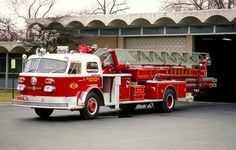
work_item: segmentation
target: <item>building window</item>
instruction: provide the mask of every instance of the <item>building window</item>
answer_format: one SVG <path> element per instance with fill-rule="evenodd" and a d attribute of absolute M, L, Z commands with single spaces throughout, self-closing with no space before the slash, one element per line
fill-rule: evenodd
<path fill-rule="evenodd" d="M 80 30 L 80 34 L 85 35 L 98 35 L 98 29 L 91 28 L 88 28 Z"/>
<path fill-rule="evenodd" d="M 141 35 L 141 28 L 121 28 L 121 34 L 124 35 Z"/>
<path fill-rule="evenodd" d="M 6 54 L 0 53 L 0 78 L 5 78 L 6 68 Z"/>
<path fill-rule="evenodd" d="M 236 25 L 217 25 L 216 28 L 216 32 L 218 33 L 231 32 L 236 32 Z"/>
<path fill-rule="evenodd" d="M 213 26 L 191 26 L 190 32 L 193 33 L 213 33 Z"/>
<path fill-rule="evenodd" d="M 13 69 L 11 69 L 11 60 L 14 59 L 15 59 L 15 64 L 16 62 L 15 66 L 16 68 L 14 70 L 14 77 L 17 78 L 19 73 L 22 72 L 22 54 L 20 53 L 9 53 L 8 67 L 9 73 L 9 77 L 12 78 L 13 73 Z"/>
<path fill-rule="evenodd" d="M 166 27 L 166 34 L 187 34 L 188 32 L 188 27 Z"/>
<path fill-rule="evenodd" d="M 109 28 L 105 29 L 100 29 L 100 35 L 119 35 L 119 29 L 117 28 Z"/>
<path fill-rule="evenodd" d="M 143 34 L 164 34 L 164 27 L 146 27 L 144 28 L 143 29 Z"/>

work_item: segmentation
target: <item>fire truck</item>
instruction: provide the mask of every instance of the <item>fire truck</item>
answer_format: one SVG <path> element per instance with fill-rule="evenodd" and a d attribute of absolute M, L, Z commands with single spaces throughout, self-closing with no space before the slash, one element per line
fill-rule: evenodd
<path fill-rule="evenodd" d="M 174 111 L 175 101 L 188 101 L 192 94 L 197 92 L 202 89 L 216 87 L 217 85 L 217 78 L 207 76 L 207 65 L 211 65 L 210 56 L 206 53 L 169 52 L 162 52 L 150 50 L 116 49 L 100 48 L 96 50 L 92 47 L 81 45 L 78 51 L 60 51 L 60 53 L 50 54 L 44 49 L 37 49 L 36 54 L 30 56 L 26 60 L 23 72 L 19 74 L 17 89 L 20 93 L 12 102 L 13 105 L 33 108 L 38 116 L 42 118 L 47 118 L 52 114 L 53 110 L 63 110 L 80 111 L 81 116 L 85 119 L 93 119 L 98 115 L 100 107 L 104 106 L 116 109 L 120 109 L 125 112 L 130 112 L 134 110 L 137 105 L 151 105 L 155 110 L 166 113 Z"/>

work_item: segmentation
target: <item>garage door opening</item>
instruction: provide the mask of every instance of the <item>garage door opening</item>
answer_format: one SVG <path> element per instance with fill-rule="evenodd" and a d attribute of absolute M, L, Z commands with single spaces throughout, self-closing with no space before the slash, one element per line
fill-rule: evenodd
<path fill-rule="evenodd" d="M 196 100 L 203 101 L 227 102 L 229 102 L 236 103 L 236 99 L 235 98 L 236 92 L 234 87 L 236 84 L 236 79 L 235 66 L 236 58 L 234 54 L 236 50 L 236 35 L 218 35 L 214 36 L 210 35 L 212 36 L 196 36 L 195 39 L 195 51 L 198 52 L 206 52 L 210 53 L 212 65 L 208 67 L 208 76 L 216 77 L 218 80 L 217 88 L 207 89 L 205 92 L 206 94 L 197 97 Z"/>

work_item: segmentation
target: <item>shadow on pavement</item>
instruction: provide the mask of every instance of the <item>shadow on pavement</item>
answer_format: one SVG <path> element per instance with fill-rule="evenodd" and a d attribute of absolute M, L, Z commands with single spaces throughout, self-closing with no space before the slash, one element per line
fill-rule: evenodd
<path fill-rule="evenodd" d="M 164 113 L 156 112 L 153 108 L 149 106 L 148 108 L 144 107 L 139 107 L 135 110 L 132 112 L 124 112 L 120 110 L 117 110 L 107 109 L 107 111 L 101 111 L 95 120 L 106 119 L 111 118 L 109 119 L 120 118 L 130 118 L 138 116 L 151 115 L 156 114 L 159 116 L 171 116 L 171 115 L 183 112 L 201 109 L 203 108 L 216 107 L 216 105 L 220 105 L 221 104 L 209 103 L 177 103 L 174 111 L 170 113 Z M 80 116 L 79 112 L 73 112 L 77 114 L 59 114 L 56 113 L 60 111 L 57 111 L 53 113 L 53 114 L 50 118 L 44 119 L 38 117 L 32 118 L 23 119 L 29 121 L 49 122 L 64 122 L 83 121 L 87 121 Z"/>

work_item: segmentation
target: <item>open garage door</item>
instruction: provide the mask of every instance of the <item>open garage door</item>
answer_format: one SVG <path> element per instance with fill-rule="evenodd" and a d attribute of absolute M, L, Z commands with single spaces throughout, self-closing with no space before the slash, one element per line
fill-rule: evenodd
<path fill-rule="evenodd" d="M 199 96 L 196 100 L 210 101 L 227 102 L 231 102 L 236 103 L 236 101 L 235 97 L 236 93 L 235 89 L 236 81 L 235 65 L 236 59 L 235 55 L 236 47 L 236 35 L 211 35 L 209 36 L 196 36 L 195 39 L 195 51 L 200 52 L 209 52 L 211 56 L 212 65 L 208 68 L 208 76 L 212 76 L 217 78 L 218 80 L 218 87 L 216 88 L 209 89 L 207 90 L 205 95 L 203 96 Z"/>

